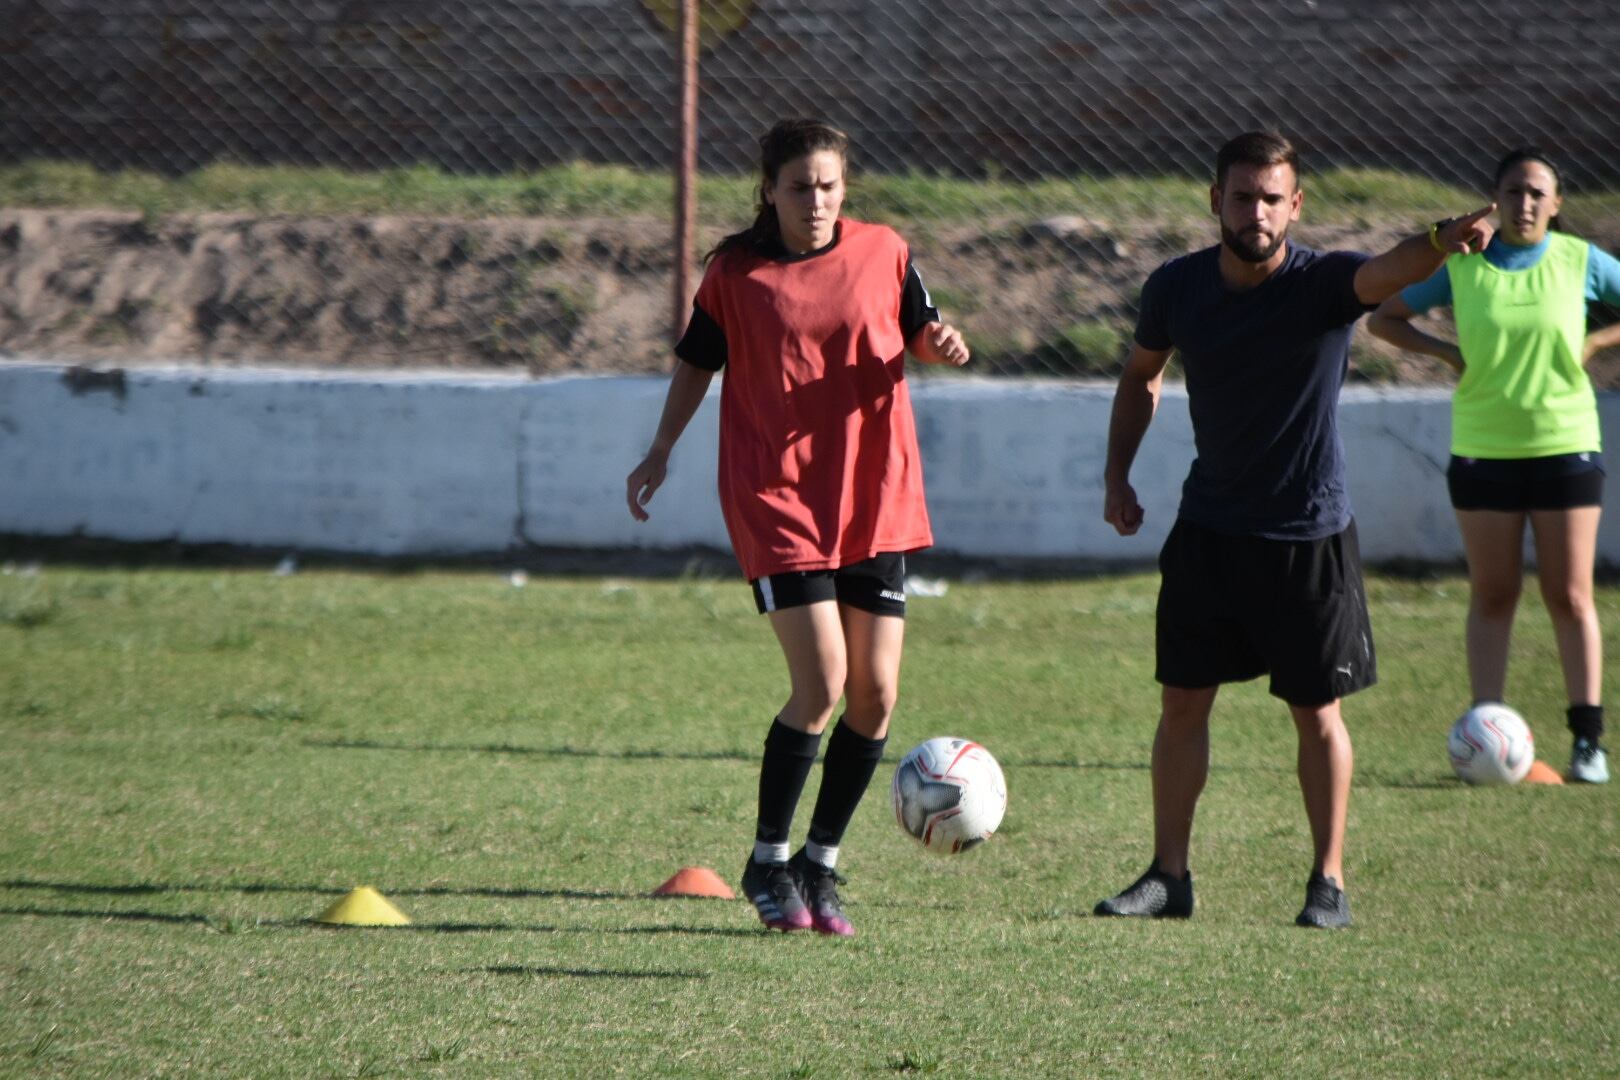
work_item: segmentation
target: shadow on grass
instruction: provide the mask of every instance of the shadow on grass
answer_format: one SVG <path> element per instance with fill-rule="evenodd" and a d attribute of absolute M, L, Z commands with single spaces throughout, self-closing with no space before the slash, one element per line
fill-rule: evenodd
<path fill-rule="evenodd" d="M 487 923 L 415 923 L 403 926 L 382 926 L 368 927 L 325 924 L 312 919 L 261 919 L 234 922 L 223 918 L 196 913 L 165 913 L 135 910 L 102 910 L 16 906 L 0 908 L 0 915 L 15 915 L 107 921 L 171 923 L 226 927 L 237 926 L 247 929 L 291 929 L 304 928 L 337 931 L 382 930 L 405 933 L 437 932 L 452 933 L 491 931 L 547 933 L 593 932 L 539 924 Z"/>
<path fill-rule="evenodd" d="M 300 884 L 262 883 L 142 883 L 116 884 L 9 879 L 0 881 L 0 888 L 31 889 L 118 895 L 144 895 L 174 892 L 234 892 L 248 894 L 275 893 L 301 893 L 323 895 L 344 895 L 351 888 Z M 645 900 L 650 894 L 567 889 L 430 886 L 426 887 L 389 887 L 386 891 L 391 896 L 463 896 L 516 899 Z"/>
<path fill-rule="evenodd" d="M 512 551 L 464 556 L 387 556 L 325 551 L 296 551 L 303 569 L 339 569 L 402 577 L 428 572 L 505 573 L 521 568 L 532 576 L 710 580 L 732 584 L 740 580 L 735 559 L 729 552 L 701 545 L 674 549 L 621 548 L 565 548 L 529 545 Z M 289 553 L 288 547 L 153 541 L 123 541 L 76 536 L 45 537 L 0 531 L 0 559 L 42 561 L 58 565 L 131 570 L 153 568 L 272 568 Z M 989 582 L 1042 582 L 1054 580 L 1103 579 L 1152 574 L 1156 569 L 1154 557 L 1103 560 L 1079 557 L 994 557 L 922 552 L 907 557 L 910 572 L 957 582 L 971 576 Z M 1393 578 L 1424 581 L 1463 575 L 1461 560 L 1426 561 L 1394 559 L 1368 562 L 1368 569 Z M 1620 566 L 1603 560 L 1596 569 L 1596 580 L 1605 586 L 1620 584 Z"/>
<path fill-rule="evenodd" d="M 758 761 L 758 752 L 717 750 L 713 751 L 625 750 L 598 750 L 568 746 L 554 747 L 526 746 L 508 743 L 478 744 L 429 744 L 391 743 L 374 740 L 310 738 L 304 741 L 304 745 L 317 748 L 425 752 L 468 752 L 518 754 L 554 757 L 607 758 L 635 760 Z"/>
<path fill-rule="evenodd" d="M 962 903 L 941 901 L 892 900 L 875 899 L 863 901 L 857 906 L 864 908 L 912 911 L 960 912 L 969 910 L 969 905 Z M 851 909 L 858 905 L 850 904 Z"/>
<path fill-rule="evenodd" d="M 512 754 L 567 758 L 587 758 L 633 760 L 741 761 L 752 764 L 759 760 L 759 752 L 738 750 L 678 751 L 655 749 L 594 749 L 565 746 L 556 747 L 530 746 L 508 743 L 477 744 L 457 743 L 399 743 L 361 739 L 310 738 L 304 740 L 304 745 L 315 748 L 417 752 L 467 752 Z M 1022 759 L 997 757 L 1003 766 L 1010 769 L 1064 769 L 1114 771 L 1144 771 L 1150 768 L 1148 761 L 1124 762 L 1093 761 L 1085 763 L 1077 759 Z M 900 760 L 900 754 L 889 754 L 883 759 L 892 765 Z M 1252 767 L 1224 766 L 1225 770 L 1236 771 Z"/>
<path fill-rule="evenodd" d="M 0 916 L 8 915 L 121 922 L 160 923 L 216 927 L 226 932 L 280 929 L 307 929 L 336 932 L 448 933 L 521 933 L 595 935 L 685 935 L 739 937 L 756 937 L 765 932 L 757 927 L 739 928 L 669 925 L 598 928 L 500 922 L 422 922 L 399 926 L 356 926 L 321 923 L 313 919 L 274 919 L 236 920 L 196 913 L 168 913 L 137 910 L 98 910 L 78 908 L 52 908 L 32 906 L 0 907 Z"/>
<path fill-rule="evenodd" d="M 710 977 L 709 972 L 680 971 L 656 971 L 601 969 L 575 969 L 544 966 L 522 965 L 499 965 L 480 968 L 461 969 L 463 973 L 537 977 L 602 978 L 629 979 L 705 979 Z"/>
<path fill-rule="evenodd" d="M 1403 775 L 1381 775 L 1376 772 L 1357 774 L 1354 780 L 1355 787 L 1400 790 L 1426 790 L 1453 791 L 1462 789 L 1464 785 L 1457 779 L 1447 776 Z"/>
<path fill-rule="evenodd" d="M 99 911 L 84 909 L 51 909 L 31 907 L 0 907 L 0 915 L 24 915 L 69 918 L 181 924 L 209 924 L 212 920 L 206 916 L 189 913 L 180 914 L 139 911 Z"/>
<path fill-rule="evenodd" d="M 769 932 L 751 922 L 747 927 L 709 927 L 674 925 L 624 927 L 601 930 L 597 932 L 625 935 L 687 935 L 737 937 L 755 937 Z M 752 912 L 749 908 L 750 913 L 748 917 L 752 921 Z"/>
<path fill-rule="evenodd" d="M 331 569 L 402 577 L 425 573 L 505 574 L 519 568 L 534 577 L 672 579 L 741 583 L 737 562 L 731 552 L 700 545 L 666 549 L 594 547 L 586 548 L 528 545 L 514 550 L 461 556 L 391 556 L 315 550 L 295 551 L 302 570 Z M 76 536 L 44 537 L 0 531 L 0 559 L 44 561 L 52 564 L 131 570 L 152 568 L 271 569 L 290 552 L 288 547 L 170 541 L 123 541 Z M 976 557 L 924 552 L 908 556 L 908 569 L 919 575 L 959 580 L 969 575 L 997 581 L 1045 581 L 1067 578 L 1108 577 L 1149 572 L 1156 567 L 1152 558 L 1123 561 L 1057 557 Z"/>
<path fill-rule="evenodd" d="M 653 935 L 657 934 L 680 935 L 753 937 L 763 932 L 758 928 L 733 928 L 673 925 L 630 927 L 576 927 L 539 924 L 456 922 L 422 922 L 396 927 L 364 927 L 321 923 L 310 919 L 263 924 L 293 927 L 301 926 L 341 932 L 384 929 L 407 933 L 462 933 L 497 932 L 542 933 L 586 935 Z"/>

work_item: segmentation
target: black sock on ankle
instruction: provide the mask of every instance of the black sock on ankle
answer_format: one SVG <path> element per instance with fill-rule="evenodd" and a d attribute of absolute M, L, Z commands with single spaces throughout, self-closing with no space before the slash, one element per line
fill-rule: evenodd
<path fill-rule="evenodd" d="M 838 845 L 859 803 L 867 789 L 886 745 L 886 738 L 869 739 L 856 732 L 841 718 L 828 741 L 821 785 L 811 821 L 809 839 L 820 845 L 829 847 Z"/>
<path fill-rule="evenodd" d="M 1571 705 L 1567 711 L 1568 727 L 1577 738 L 1584 738 L 1593 743 L 1598 742 L 1604 729 L 1603 705 Z"/>
<path fill-rule="evenodd" d="M 1149 872 L 1171 881 L 1182 882 L 1190 880 L 1190 869 L 1184 869 L 1183 874 L 1178 877 L 1170 875 L 1161 868 L 1159 857 L 1156 854 L 1150 863 Z"/>
<path fill-rule="evenodd" d="M 766 737 L 760 775 L 756 841 L 773 844 L 787 843 L 794 814 L 804 786 L 817 754 L 821 739 L 820 733 L 810 734 L 792 729 L 776 719 Z"/>

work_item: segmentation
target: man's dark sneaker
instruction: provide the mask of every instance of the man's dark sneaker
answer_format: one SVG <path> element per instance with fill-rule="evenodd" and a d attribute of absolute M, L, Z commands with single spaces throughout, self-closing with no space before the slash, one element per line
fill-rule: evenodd
<path fill-rule="evenodd" d="M 802 849 L 790 859 L 789 866 L 800 884 L 802 897 L 809 910 L 812 928 L 821 933 L 839 936 L 854 936 L 855 930 L 845 915 L 836 886 L 847 881 L 833 869 L 812 861 Z"/>
<path fill-rule="evenodd" d="M 1156 857 L 1146 872 L 1128 888 L 1113 898 L 1103 900 L 1096 905 L 1094 913 L 1100 916 L 1125 916 L 1163 918 L 1189 918 L 1193 913 L 1195 905 L 1192 877 L 1189 873 L 1179 880 L 1162 872 Z"/>
<path fill-rule="evenodd" d="M 744 893 L 756 909 L 761 921 L 767 928 L 788 931 L 807 929 L 812 925 L 811 915 L 803 903 L 795 876 L 786 862 L 758 863 L 750 857 L 745 866 L 741 885 Z"/>
<path fill-rule="evenodd" d="M 1296 919 L 1296 924 L 1303 927 L 1326 928 L 1344 928 L 1352 925 L 1348 902 L 1345 894 L 1335 879 L 1313 872 L 1308 882 L 1305 906 Z"/>

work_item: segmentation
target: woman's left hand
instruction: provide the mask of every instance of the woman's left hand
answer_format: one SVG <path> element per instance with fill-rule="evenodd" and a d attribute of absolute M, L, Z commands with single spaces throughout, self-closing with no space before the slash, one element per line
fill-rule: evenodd
<path fill-rule="evenodd" d="M 1583 348 L 1583 364 L 1587 363 L 1598 353 L 1620 343 L 1620 321 L 1590 332 L 1585 337 Z"/>
<path fill-rule="evenodd" d="M 924 346 L 919 352 L 919 358 L 931 363 L 945 363 L 959 367 L 965 365 L 971 358 L 970 351 L 961 333 L 955 328 L 947 324 L 935 323 L 924 328 L 918 335 L 918 341 L 914 344 Z"/>

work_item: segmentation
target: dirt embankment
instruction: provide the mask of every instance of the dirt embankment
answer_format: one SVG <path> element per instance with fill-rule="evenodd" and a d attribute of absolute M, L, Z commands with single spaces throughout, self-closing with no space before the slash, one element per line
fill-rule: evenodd
<path fill-rule="evenodd" d="M 122 364 L 182 360 L 234 366 L 268 364 L 338 367 L 519 369 L 533 373 L 662 371 L 667 367 L 670 323 L 668 222 L 653 219 L 544 219 L 296 218 L 209 214 L 149 220 L 133 212 L 0 210 L 0 353 Z M 978 371 L 1108 375 L 1124 354 L 1140 283 L 1158 262 L 1210 240 L 1201 230 L 1183 225 L 1120 226 L 1074 217 L 1035 222 L 908 230 L 915 259 L 944 313 L 966 330 L 978 353 Z M 1401 355 L 1358 333 L 1355 357 L 1363 378 L 1408 383 L 1445 381 L 1440 364 Z M 1315 246 L 1378 250 L 1400 238 L 1398 231 L 1305 227 L 1299 236 Z M 1601 387 L 1620 387 L 1620 355 L 1594 362 L 1594 377 Z M 1619 236 L 1593 238 L 1612 251 Z"/>

